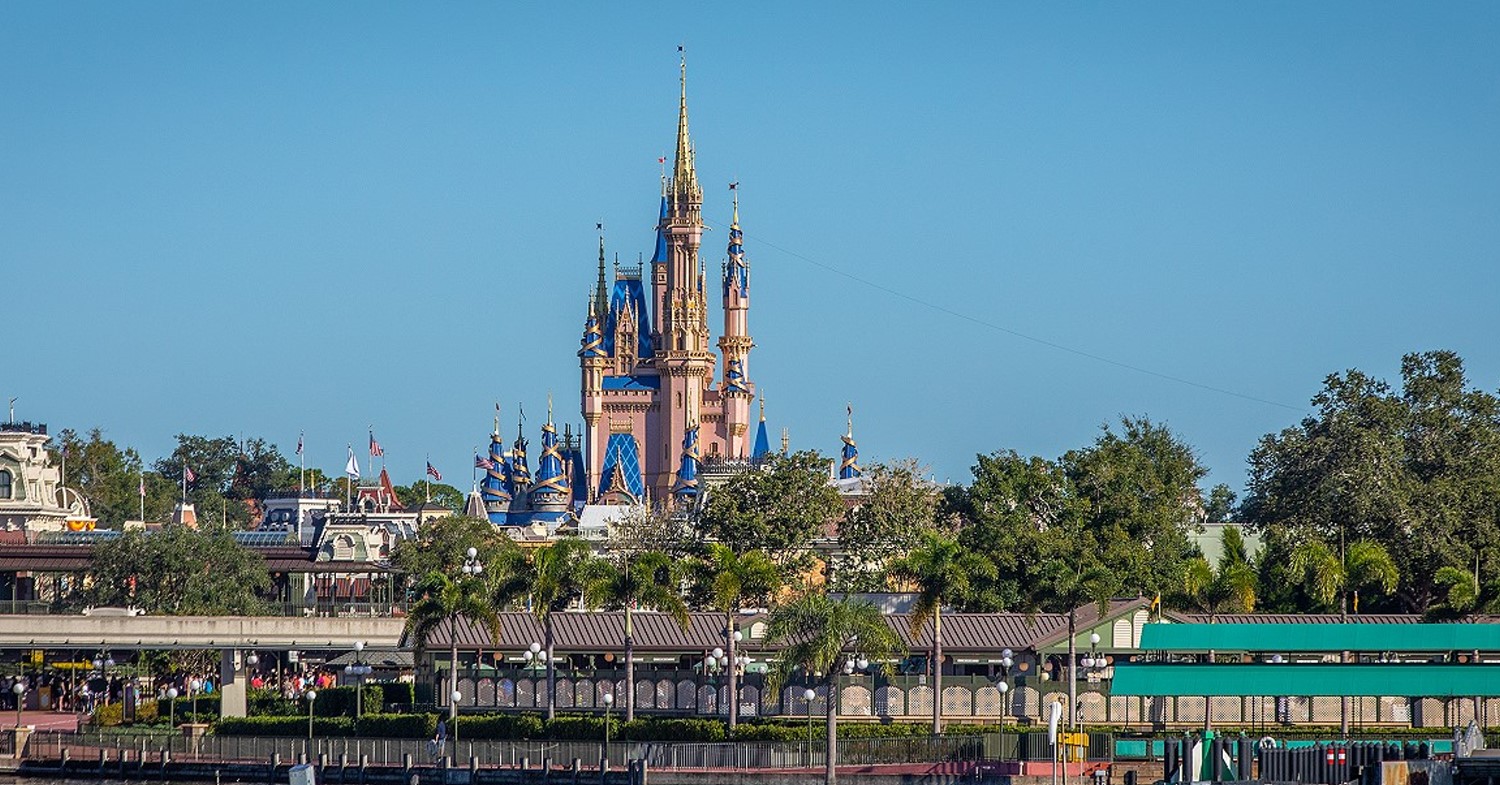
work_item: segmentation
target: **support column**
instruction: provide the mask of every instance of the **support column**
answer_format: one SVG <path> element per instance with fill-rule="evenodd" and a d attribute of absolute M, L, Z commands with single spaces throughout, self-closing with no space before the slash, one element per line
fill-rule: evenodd
<path fill-rule="evenodd" d="M 241 651 L 233 649 L 226 649 L 221 652 L 220 675 L 220 695 L 221 717 L 247 717 L 247 684 L 241 673 L 242 661 Z"/>

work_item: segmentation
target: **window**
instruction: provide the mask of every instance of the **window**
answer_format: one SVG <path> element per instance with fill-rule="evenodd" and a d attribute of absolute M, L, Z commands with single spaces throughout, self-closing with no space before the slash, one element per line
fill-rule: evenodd
<path fill-rule="evenodd" d="M 7 470 L 0 469 L 0 499 L 8 499 L 12 498 L 13 486 L 13 475 Z"/>

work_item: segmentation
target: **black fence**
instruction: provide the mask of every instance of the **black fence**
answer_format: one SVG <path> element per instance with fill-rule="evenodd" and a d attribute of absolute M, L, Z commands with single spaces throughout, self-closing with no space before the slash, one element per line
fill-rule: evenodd
<path fill-rule="evenodd" d="M 1431 751 L 1427 743 L 1388 744 L 1380 742 L 1354 742 L 1345 744 L 1320 744 L 1292 749 L 1264 748 L 1259 750 L 1260 780 L 1289 781 L 1327 785 L 1336 785 L 1358 779 L 1363 782 L 1380 782 L 1379 766 L 1385 761 L 1412 760 L 1425 760 L 1431 758 Z"/>

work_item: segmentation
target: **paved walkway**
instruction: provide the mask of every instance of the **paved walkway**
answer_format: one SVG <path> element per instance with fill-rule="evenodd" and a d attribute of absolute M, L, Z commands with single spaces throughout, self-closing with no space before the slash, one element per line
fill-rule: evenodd
<path fill-rule="evenodd" d="M 21 724 L 31 726 L 38 730 L 61 731 L 76 731 L 79 723 L 79 715 L 49 711 L 24 711 L 21 715 Z M 12 727 L 15 723 L 15 716 L 13 712 L 0 712 L 0 727 Z"/>

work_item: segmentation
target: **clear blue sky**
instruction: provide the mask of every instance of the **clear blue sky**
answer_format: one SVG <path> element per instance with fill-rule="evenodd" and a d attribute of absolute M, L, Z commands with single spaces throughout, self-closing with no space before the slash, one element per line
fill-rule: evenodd
<path fill-rule="evenodd" d="M 737 178 L 754 281 L 752 377 L 768 395 L 772 427 L 790 427 L 794 447 L 835 451 L 849 400 L 866 460 L 918 456 L 942 479 L 965 479 L 975 454 L 1004 448 L 1050 456 L 1091 441 L 1101 423 L 1132 413 L 1163 420 L 1199 449 L 1215 480 L 1241 486 L 1246 455 L 1261 435 L 1298 422 L 1324 374 L 1354 367 L 1393 379 L 1404 351 L 1456 349 L 1482 388 L 1500 387 L 1500 5 L 1492 3 L 848 4 L 8 3 L 0 6 L 0 257 L 6 318 L 0 394 L 20 397 L 18 415 L 63 427 L 93 427 L 155 459 L 182 433 L 264 435 L 288 452 L 305 428 L 311 462 L 335 471 L 373 423 L 399 483 L 419 476 L 426 455 L 461 486 L 498 398 L 511 418 L 521 400 L 537 427 L 550 389 L 562 414 L 577 412 L 577 343 L 601 220 L 623 261 L 651 250 L 659 167 L 674 141 L 678 41 L 688 44 L 690 108 L 709 220 L 728 222 L 727 182 Z M 1115 366 L 978 325 L 906 297 L 1065 347 L 1292 408 L 1234 397 Z M 704 242 L 710 270 L 723 258 L 720 226 Z"/>

